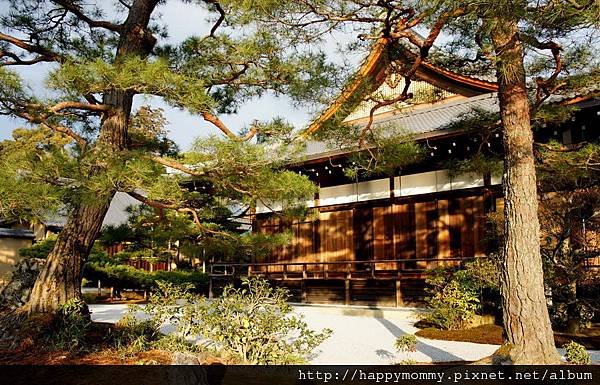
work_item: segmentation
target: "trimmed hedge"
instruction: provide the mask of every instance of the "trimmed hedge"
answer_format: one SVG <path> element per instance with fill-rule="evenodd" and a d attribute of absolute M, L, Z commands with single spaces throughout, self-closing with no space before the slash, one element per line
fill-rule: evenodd
<path fill-rule="evenodd" d="M 196 289 L 200 289 L 208 284 L 208 275 L 197 271 L 185 271 L 181 270 L 167 271 L 159 271 L 149 272 L 125 265 L 102 265 L 95 262 L 91 262 L 86 264 L 84 271 L 84 277 L 91 281 L 101 280 L 103 286 L 110 286 L 122 289 L 151 289 L 156 287 L 156 280 L 165 281 L 177 285 L 192 284 Z"/>
<path fill-rule="evenodd" d="M 122 263 L 134 257 L 138 258 L 148 253 L 144 251 L 118 253 L 114 256 L 108 256 L 96 243 L 89 256 L 88 262 L 84 268 L 84 278 L 90 281 L 101 281 L 104 286 L 110 286 L 119 289 L 155 289 L 157 280 L 164 281 L 180 286 L 190 284 L 198 290 L 208 285 L 208 275 L 194 270 L 180 270 L 147 272 Z M 56 239 L 46 239 L 26 248 L 19 250 L 20 255 L 25 258 L 38 258 L 45 259 L 54 247 Z"/>

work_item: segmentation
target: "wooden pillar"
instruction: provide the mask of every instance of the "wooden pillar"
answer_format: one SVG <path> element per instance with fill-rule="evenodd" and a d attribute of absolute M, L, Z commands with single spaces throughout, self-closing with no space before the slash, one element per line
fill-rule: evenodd
<path fill-rule="evenodd" d="M 307 301 L 307 296 L 306 283 L 304 279 L 302 279 L 301 282 L 301 303 L 306 303 Z"/>
<path fill-rule="evenodd" d="M 301 302 L 303 303 L 307 302 L 307 289 L 306 287 L 307 271 L 306 272 L 307 265 L 305 264 L 302 265 L 303 270 L 302 271 L 301 290 Z"/>
<path fill-rule="evenodd" d="M 351 292 L 350 279 L 347 278 L 349 277 L 346 277 L 345 282 L 345 304 L 346 306 L 350 305 L 351 297 Z"/>
<path fill-rule="evenodd" d="M 208 298 L 211 299 L 213 298 L 213 280 L 212 276 L 209 275 L 209 281 L 208 294 Z"/>
<path fill-rule="evenodd" d="M 395 282 L 396 298 L 396 307 L 400 307 L 404 305 L 404 302 L 402 297 L 401 288 L 401 282 L 400 277 L 398 277 Z"/>

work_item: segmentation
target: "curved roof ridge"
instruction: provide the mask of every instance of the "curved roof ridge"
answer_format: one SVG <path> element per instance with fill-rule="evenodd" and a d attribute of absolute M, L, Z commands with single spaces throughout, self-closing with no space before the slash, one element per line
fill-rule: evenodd
<path fill-rule="evenodd" d="M 318 130 L 323 124 L 336 116 L 346 104 L 357 104 L 355 92 L 361 91 L 361 87 L 368 86 L 368 92 L 373 92 L 384 82 L 387 76 L 385 70 L 389 64 L 389 59 L 386 54 L 393 40 L 381 36 L 373 45 L 371 50 L 355 74 L 353 80 L 343 88 L 339 95 L 304 131 L 302 135 L 307 136 Z M 424 61 L 417 71 L 416 77 L 444 89 L 466 96 L 473 96 L 497 91 L 497 83 L 459 74 L 437 66 L 429 62 Z M 415 53 L 405 50 L 404 55 L 405 59 L 411 59 L 415 57 Z M 367 83 L 373 80 L 373 84 Z M 359 102 L 363 100 L 362 96 Z M 348 115 L 349 111 L 344 113 Z"/>

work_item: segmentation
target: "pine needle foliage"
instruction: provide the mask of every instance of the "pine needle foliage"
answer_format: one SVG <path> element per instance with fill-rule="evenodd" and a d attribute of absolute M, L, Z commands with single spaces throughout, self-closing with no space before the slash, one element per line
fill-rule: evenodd
<path fill-rule="evenodd" d="M 21 118 L 27 123 L 13 131 L 13 138 L 0 143 L 0 218 L 15 220 L 41 220 L 56 212 L 67 213 L 79 204 L 91 204 L 118 191 L 137 194 L 156 210 L 172 209 L 192 220 L 205 235 L 231 231 L 210 219 L 234 207 L 250 207 L 259 201 L 284 202 L 284 207 L 295 207 L 312 196 L 316 188 L 307 178 L 281 169 L 286 161 L 298 151 L 298 144 L 293 143 L 294 128 L 281 118 L 263 122 L 256 121 L 249 127 L 230 128 L 223 125 L 217 116 L 234 112 L 247 101 L 267 93 L 289 96 L 294 102 L 309 106 L 324 102 L 339 80 L 339 71 L 322 52 L 290 33 L 280 34 L 255 17 L 256 9 L 270 9 L 269 1 L 253 2 L 253 7 L 226 2 L 189 1 L 189 6 L 202 8 L 208 16 L 206 23 L 211 31 L 208 35 L 192 34 L 176 46 L 166 40 L 169 27 L 158 16 L 157 1 L 143 0 L 108 3 L 90 2 L 18 0 L 0 16 L 0 31 L 7 36 L 0 38 L 0 114 Z M 131 99 L 138 96 L 158 97 L 169 105 L 198 116 L 198 125 L 214 126 L 215 135 L 195 141 L 189 151 L 183 153 L 169 137 L 164 111 L 144 105 L 132 109 Z M 126 142 L 116 151 L 105 143 L 104 126 L 120 112 L 109 102 L 116 93 L 130 99 L 124 110 Z M 141 17 L 142 7 L 153 9 L 147 25 L 138 25 L 145 39 L 137 53 L 120 54 L 128 33 L 127 18 Z M 46 73 L 45 89 L 31 88 L 16 66 L 31 65 Z M 190 137 L 197 135 L 190 129 Z"/>

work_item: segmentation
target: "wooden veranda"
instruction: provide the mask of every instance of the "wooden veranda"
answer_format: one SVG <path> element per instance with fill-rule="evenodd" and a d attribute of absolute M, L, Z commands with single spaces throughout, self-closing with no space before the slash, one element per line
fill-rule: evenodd
<path fill-rule="evenodd" d="M 419 295 L 423 294 L 424 281 L 427 269 L 434 267 L 446 267 L 459 264 L 467 258 L 423 258 L 421 259 L 410 259 L 312 262 L 233 263 L 216 263 L 211 265 L 209 271 L 209 297 L 213 297 L 215 289 L 242 277 L 261 277 L 280 286 L 288 287 L 292 293 L 292 298 L 304 303 L 309 302 L 331 302 L 336 292 L 343 292 L 343 302 L 346 306 L 356 302 L 364 302 L 358 292 L 363 291 L 366 285 L 372 297 L 377 294 L 373 287 L 393 295 L 393 304 L 398 307 L 419 302 Z M 321 292 L 309 298 L 310 288 L 320 287 Z M 365 300 L 372 303 L 376 300 Z"/>

